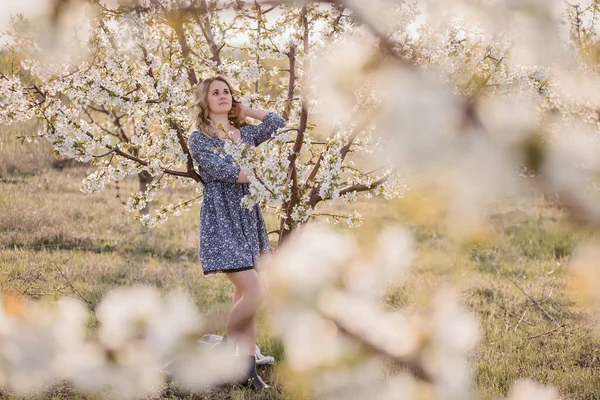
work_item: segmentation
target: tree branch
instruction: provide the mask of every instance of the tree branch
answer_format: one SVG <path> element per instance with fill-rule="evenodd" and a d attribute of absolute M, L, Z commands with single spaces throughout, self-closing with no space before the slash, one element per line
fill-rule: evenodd
<path fill-rule="evenodd" d="M 212 60 L 217 63 L 218 66 L 220 66 L 222 62 L 220 56 L 220 51 L 223 47 L 216 44 L 213 33 L 211 28 L 210 21 L 207 11 L 207 7 L 206 0 L 198 0 L 200 3 L 200 7 L 206 11 L 196 16 L 196 18 L 212 53 Z"/>
<path fill-rule="evenodd" d="M 93 304 L 83 296 L 80 293 L 73 285 L 66 275 L 65 274 L 60 268 L 58 265 L 53 263 L 54 266 L 65 280 L 73 292 L 74 293 L 85 302 L 89 309 L 93 312 L 95 312 L 95 309 Z"/>
<path fill-rule="evenodd" d="M 340 196 L 353 192 L 362 192 L 371 190 L 379 186 L 388 181 L 390 176 L 391 176 L 392 172 L 390 172 L 385 175 L 369 185 L 367 184 L 357 184 L 347 187 L 339 191 Z"/>
<path fill-rule="evenodd" d="M 357 330 L 345 325 L 344 323 L 334 316 L 322 311 L 323 316 L 335 324 L 338 330 L 362 343 L 369 347 L 376 352 L 394 361 L 399 366 L 409 371 L 417 378 L 425 382 L 432 383 L 434 382 L 434 377 L 422 366 L 417 357 L 409 355 L 401 356 L 397 354 L 393 354 L 380 344 L 372 340 L 367 336 Z"/>
<path fill-rule="evenodd" d="M 510 282 L 529 298 L 530 298 L 537 308 L 538 307 L 543 313 L 543 314 L 557 326 L 561 326 L 543 307 L 537 300 L 537 299 L 528 293 L 519 285 L 513 280 L 507 276 L 503 274 L 499 274 L 508 280 Z M 496 272 L 500 273 L 499 272 L 498 269 L 496 267 Z"/>
<path fill-rule="evenodd" d="M 120 136 L 116 133 L 112 132 L 109 130 L 100 125 L 99 123 L 94 120 L 89 112 L 85 106 L 81 106 L 82 109 L 89 119 L 91 123 L 100 128 L 101 130 L 110 135 L 118 138 Z"/>
<path fill-rule="evenodd" d="M 295 84 L 296 76 L 296 46 L 294 43 L 287 54 L 289 61 L 289 68 L 288 91 L 286 103 L 284 111 L 282 117 L 287 121 L 291 112 L 291 106 L 294 95 Z"/>
<path fill-rule="evenodd" d="M 125 152 L 118 148 L 110 146 L 106 146 L 108 149 L 112 150 L 117 154 L 128 159 L 140 164 L 140 165 L 147 166 L 149 165 L 149 163 L 137 157 Z M 173 170 L 165 168 L 161 168 L 162 171 L 171 175 L 191 178 L 197 181 L 200 181 L 199 177 L 196 173 L 194 177 L 187 171 L 183 171 Z"/>
<path fill-rule="evenodd" d="M 201 181 L 204 185 L 205 183 L 196 171 L 193 164 L 193 159 L 185 138 L 183 130 L 179 124 L 172 120 L 170 120 L 170 125 L 177 133 L 177 137 L 180 145 L 184 153 L 186 154 L 187 158 L 186 166 L 188 175 L 193 176 L 196 181 Z"/>
<path fill-rule="evenodd" d="M 354 192 L 362 192 L 371 190 L 376 188 L 384 183 L 389 180 L 390 175 L 391 176 L 392 172 L 390 172 L 385 175 L 369 185 L 367 184 L 357 184 L 349 186 L 340 190 L 339 195 L 342 196 L 349 193 Z M 315 207 L 320 201 L 325 200 L 317 193 L 315 196 L 310 198 L 309 203 L 309 207 Z"/>
<path fill-rule="evenodd" d="M 373 119 L 374 115 L 368 115 L 363 119 L 362 119 L 354 131 L 349 137 L 347 142 L 340 151 L 342 163 L 357 137 Z M 312 188 L 309 194 L 309 204 L 315 205 L 322 200 L 318 194 L 320 190 L 320 184 Z M 330 148 L 327 146 L 320 155 L 318 160 L 311 173 L 312 179 L 315 177 L 320 167 L 323 155 Z M 330 133 L 329 138 L 333 138 L 339 130 L 337 127 Z M 307 179 L 307 185 L 310 180 Z"/>
<path fill-rule="evenodd" d="M 294 207 L 300 200 L 300 191 L 298 186 L 297 175 L 296 161 L 302 147 L 308 119 L 308 101 L 304 92 L 302 98 L 301 113 L 297 136 L 293 148 L 292 153 L 289 158 L 289 169 L 288 178 L 292 183 L 290 200 L 283 205 L 285 211 L 285 216 L 281 221 L 279 244 L 281 244 L 291 231 L 292 225 L 292 219 L 291 215 Z M 303 46 L 305 61 L 309 51 L 309 28 L 307 15 L 308 11 L 305 5 L 301 12 L 301 22 L 304 29 L 303 36 Z M 306 79 L 306 75 L 309 68 L 305 65 L 303 79 Z"/>
<path fill-rule="evenodd" d="M 329 147 L 329 140 L 335 136 L 339 131 L 339 127 L 335 127 L 329 134 L 326 148 L 321 152 L 317 161 L 305 182 L 308 184 L 311 181 L 315 178 L 320 168 L 323 157 L 324 159 L 324 154 L 328 151 Z M 311 194 L 312 196 L 312 192 L 311 190 Z"/>
<path fill-rule="evenodd" d="M 168 19 L 171 23 L 171 27 L 175 30 L 180 46 L 182 50 L 182 55 L 185 61 L 189 59 L 190 49 L 185 35 L 182 18 L 180 15 L 176 14 L 177 15 L 171 15 Z M 188 80 L 193 88 L 198 82 L 195 71 L 192 65 L 190 63 L 188 66 Z"/>
<path fill-rule="evenodd" d="M 375 25 L 375 21 L 370 21 L 361 11 L 352 7 L 347 0 L 316 0 L 311 3 L 318 3 L 329 4 L 347 8 L 351 10 L 360 22 L 371 31 L 371 32 L 379 41 L 381 47 L 386 53 L 391 55 L 405 67 L 413 70 L 417 67 L 407 60 L 399 53 L 394 48 L 394 43 L 382 32 Z M 259 3 L 273 5 L 287 4 L 291 1 L 281 0 L 259 0 Z"/>
<path fill-rule="evenodd" d="M 261 7 L 256 0 L 255 1 L 255 7 L 257 14 L 256 20 L 257 22 L 256 30 L 257 40 L 261 39 L 260 38 L 261 31 L 262 15 L 262 11 Z M 260 84 L 260 75 L 259 75 L 254 83 L 254 93 L 258 95 Z M 260 57 L 258 52 L 256 52 L 256 56 L 255 59 L 257 67 L 258 68 L 260 64 Z"/>
<path fill-rule="evenodd" d="M 332 24 L 333 28 L 332 31 L 327 34 L 327 39 L 331 39 L 338 29 L 337 29 L 344 12 L 346 8 L 344 5 L 340 5 L 342 6 L 338 6 L 339 14 L 336 18 Z"/>
<path fill-rule="evenodd" d="M 105 85 L 100 84 L 99 87 L 107 92 L 112 95 L 121 99 L 125 101 L 131 102 L 132 100 L 130 97 L 122 95 L 117 95 L 112 91 L 104 86 Z M 160 99 L 150 99 L 145 101 L 146 104 L 156 104 L 160 103 Z M 152 73 L 151 69 L 148 73 Z"/>

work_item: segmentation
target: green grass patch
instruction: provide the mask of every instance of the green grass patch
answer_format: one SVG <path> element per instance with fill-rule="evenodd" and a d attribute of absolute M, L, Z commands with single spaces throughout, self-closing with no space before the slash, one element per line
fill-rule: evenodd
<path fill-rule="evenodd" d="M 434 215 L 428 220 L 413 220 L 397 203 L 375 198 L 350 205 L 337 204 L 330 211 L 348 212 L 356 208 L 366 217 L 363 228 L 349 231 L 365 246 L 372 246 L 374 237 L 386 224 L 399 223 L 413 230 L 417 243 L 415 259 L 403 286 L 388 288 L 383 296 L 388 309 L 423 310 L 436 288 L 449 281 L 456 287 L 464 304 L 476 315 L 480 328 L 480 341 L 471 357 L 474 382 L 484 400 L 505 396 L 515 379 L 529 378 L 558 387 L 566 399 L 600 399 L 600 341 L 594 331 L 595 317 L 584 310 L 564 293 L 569 279 L 564 268 L 575 246 L 592 235 L 589 227 L 571 222 L 565 212 L 538 199 L 498 203 L 489 219 L 489 237 L 458 246 L 452 238 L 447 237 L 443 220 Z M 16 291 L 36 299 L 57 299 L 63 296 L 81 296 L 94 307 L 112 288 L 140 284 L 151 285 L 163 291 L 184 290 L 192 296 L 201 311 L 207 314 L 216 334 L 220 333 L 231 301 L 232 287 L 224 276 L 202 276 L 198 259 L 199 205 L 187 213 L 151 230 L 141 227 L 121 205 L 127 194 L 137 189 L 136 179 L 109 186 L 101 193 L 87 195 L 80 192 L 79 183 L 93 168 L 83 165 L 54 166 L 48 147 L 21 147 L 13 139 L 1 141 L 0 190 L 0 291 Z M 238 390 L 204 393 L 194 398 L 213 399 L 291 398 L 295 394 L 283 385 L 283 373 L 272 367 L 263 367 L 260 372 L 277 388 L 271 395 L 260 397 Z M 266 331 L 269 314 L 265 309 L 259 319 L 259 345 L 264 353 L 281 361 L 284 357 L 283 346 Z M 66 385 L 57 385 L 45 398 L 82 399 Z M 191 190 L 172 188 L 162 194 L 159 201 L 192 197 Z M 277 222 L 273 215 L 266 214 L 268 229 L 277 228 Z M 163 399 L 181 398 L 177 392 L 165 392 Z"/>

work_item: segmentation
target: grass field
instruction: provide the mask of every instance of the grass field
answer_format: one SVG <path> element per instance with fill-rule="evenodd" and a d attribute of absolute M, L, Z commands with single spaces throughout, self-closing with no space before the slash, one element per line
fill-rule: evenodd
<path fill-rule="evenodd" d="M 390 202 L 377 198 L 355 204 L 367 221 L 363 227 L 351 231 L 364 244 L 385 224 L 397 222 L 412 228 L 418 242 L 416 258 L 404 287 L 387 289 L 385 297 L 389 307 L 423 308 L 436 287 L 449 282 L 457 288 L 465 305 L 476 315 L 480 325 L 480 340 L 472 357 L 474 382 L 483 400 L 505 396 L 512 382 L 523 377 L 556 386 L 565 399 L 600 399 L 600 338 L 594 333 L 597 318 L 567 294 L 569 279 L 565 266 L 576 244 L 592 235 L 588 228 L 570 221 L 565 211 L 537 197 L 498 204 L 491 214 L 489 226 L 482 237 L 457 247 L 448 236 L 438 217 L 414 218 L 407 205 L 418 194 L 409 194 L 408 199 Z M 143 228 L 123 210 L 122 203 L 137 186 L 134 180 L 111 186 L 101 193 L 87 196 L 79 191 L 79 182 L 93 167 L 73 165 L 55 160 L 46 144 L 22 146 L 2 131 L 0 146 L 0 292 L 15 291 L 35 299 L 56 299 L 66 295 L 82 297 L 93 306 L 113 287 L 147 283 L 162 290 L 183 289 L 193 296 L 198 307 L 214 321 L 215 331 L 222 327 L 233 287 L 221 276 L 202 277 L 197 257 L 199 207 L 150 231 Z M 264 353 L 282 359 L 281 347 L 262 329 L 258 343 Z M 277 369 L 266 367 L 260 371 L 278 389 L 267 398 L 288 398 L 286 388 L 279 384 Z M 234 389 L 229 393 L 201 394 L 194 398 L 261 398 Z M 45 394 L 44 398 L 81 399 L 66 386 L 60 386 Z M 163 196 L 175 200 L 191 194 L 175 189 Z M 276 221 L 267 214 L 268 229 L 275 228 Z M 265 326 L 268 313 L 266 309 L 261 316 L 261 326 Z M 24 128 L 11 128 L 11 136 Z M 175 393 L 166 393 L 164 398 L 175 398 Z M 10 394 L 4 393 L 0 398 L 13 399 Z"/>

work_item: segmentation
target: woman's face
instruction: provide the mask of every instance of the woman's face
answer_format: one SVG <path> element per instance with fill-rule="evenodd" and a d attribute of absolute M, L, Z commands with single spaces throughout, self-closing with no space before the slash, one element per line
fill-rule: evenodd
<path fill-rule="evenodd" d="M 215 114 L 227 114 L 230 110 L 232 106 L 232 96 L 229 88 L 227 84 L 219 80 L 214 80 L 216 81 L 211 82 L 209 86 L 207 103 L 208 103 L 209 112 Z"/>

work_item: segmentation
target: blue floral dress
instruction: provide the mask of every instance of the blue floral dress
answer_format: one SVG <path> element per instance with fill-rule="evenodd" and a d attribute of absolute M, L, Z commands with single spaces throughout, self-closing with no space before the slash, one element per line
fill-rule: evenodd
<path fill-rule="evenodd" d="M 265 224 L 260 208 L 256 205 L 249 210 L 241 206 L 241 199 L 249 193 L 249 183 L 237 183 L 240 171 L 240 167 L 234 165 L 230 154 L 222 158 L 224 142 L 218 138 L 209 138 L 197 130 L 190 135 L 189 146 L 193 158 L 198 163 L 200 175 L 206 183 L 200 216 L 200 244 L 199 255 L 204 275 L 219 272 L 235 272 L 254 268 L 258 257 L 261 253 L 269 251 L 270 247 Z M 274 135 L 278 129 L 285 125 L 285 119 L 270 111 L 259 125 L 246 125 L 240 127 L 241 140 L 253 146 L 257 146 Z"/>

